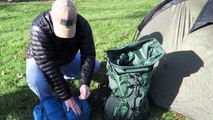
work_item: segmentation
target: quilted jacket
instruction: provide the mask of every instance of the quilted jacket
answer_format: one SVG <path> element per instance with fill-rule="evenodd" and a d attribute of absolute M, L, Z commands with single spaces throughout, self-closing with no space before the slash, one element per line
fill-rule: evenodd
<path fill-rule="evenodd" d="M 61 66 L 66 64 L 73 60 L 77 52 L 80 51 L 81 57 L 81 68 L 80 81 L 80 85 L 85 84 L 89 85 L 91 80 L 94 69 L 95 61 L 95 50 L 93 38 L 92 31 L 88 22 L 79 14 L 77 15 L 76 32 L 75 36 L 73 38 L 65 39 L 57 37 L 54 33 L 52 28 L 53 26 L 50 18 L 49 11 L 46 11 L 38 16 L 33 22 L 31 27 L 30 36 L 30 41 L 26 49 L 27 58 L 34 58 L 39 67 L 42 71 L 46 77 L 51 86 L 54 88 L 55 92 L 59 95 L 61 99 L 66 100 L 71 97 L 71 93 L 69 88 L 59 68 Z"/>

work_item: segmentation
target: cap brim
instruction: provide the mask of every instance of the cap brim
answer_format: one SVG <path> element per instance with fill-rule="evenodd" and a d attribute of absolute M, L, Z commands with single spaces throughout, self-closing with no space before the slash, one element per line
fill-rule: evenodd
<path fill-rule="evenodd" d="M 75 36 L 76 30 L 76 24 L 73 24 L 72 27 L 68 28 L 65 27 L 58 24 L 54 24 L 53 22 L 53 28 L 56 36 L 57 36 L 61 38 L 73 38 Z"/>

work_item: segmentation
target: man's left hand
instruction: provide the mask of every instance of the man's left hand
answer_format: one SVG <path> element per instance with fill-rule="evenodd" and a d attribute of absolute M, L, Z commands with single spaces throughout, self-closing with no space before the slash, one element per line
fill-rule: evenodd
<path fill-rule="evenodd" d="M 82 99 L 87 99 L 90 95 L 90 88 L 86 85 L 84 84 L 80 86 L 80 94 L 79 98 Z"/>

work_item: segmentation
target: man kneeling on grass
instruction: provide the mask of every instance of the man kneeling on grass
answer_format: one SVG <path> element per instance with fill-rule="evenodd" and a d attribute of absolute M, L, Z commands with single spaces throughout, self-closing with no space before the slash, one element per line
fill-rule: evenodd
<path fill-rule="evenodd" d="M 80 94 L 79 99 L 87 99 L 90 95 L 90 90 L 89 86 L 93 73 L 97 71 L 100 67 L 99 62 L 95 60 L 95 56 L 96 56 L 93 38 L 92 31 L 89 24 L 81 15 L 76 12 L 76 8 L 70 0 L 57 0 L 52 4 L 52 9 L 44 12 L 36 17 L 32 24 L 30 37 L 30 41 L 26 50 L 27 54 L 27 59 L 26 72 L 27 82 L 30 88 L 39 98 L 42 101 L 47 98 L 56 96 L 64 100 L 66 106 L 68 111 L 72 109 L 76 115 L 80 115 L 81 111 L 74 98 L 71 94 L 69 87 L 65 79 L 74 79 L 79 78 Z"/>

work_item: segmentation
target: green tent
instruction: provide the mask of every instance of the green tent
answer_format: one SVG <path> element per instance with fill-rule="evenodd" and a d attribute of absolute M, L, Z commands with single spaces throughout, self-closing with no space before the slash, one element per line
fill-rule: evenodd
<path fill-rule="evenodd" d="M 154 102 L 158 105 L 173 111 L 180 113 L 189 117 L 193 119 L 202 120 L 209 120 L 213 119 L 213 47 L 213 0 L 166 0 L 160 2 L 143 20 L 140 24 L 138 28 L 139 33 L 135 40 L 143 38 L 156 38 L 161 44 L 166 53 L 165 57 L 160 61 L 153 74 L 153 78 L 151 82 L 150 90 L 150 94 Z"/>

